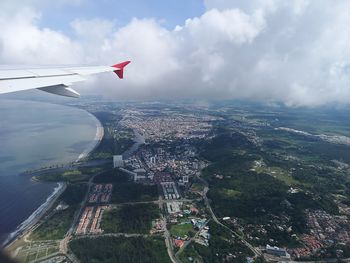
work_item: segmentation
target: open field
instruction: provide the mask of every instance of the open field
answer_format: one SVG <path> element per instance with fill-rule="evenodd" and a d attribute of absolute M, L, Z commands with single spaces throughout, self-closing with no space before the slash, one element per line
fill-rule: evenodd
<path fill-rule="evenodd" d="M 180 237 L 182 238 L 187 235 L 188 236 L 190 231 L 194 228 L 193 227 L 192 224 L 188 223 L 183 223 L 185 224 L 172 225 L 170 229 L 170 234 L 175 237 Z"/>
<path fill-rule="evenodd" d="M 30 262 L 56 253 L 59 251 L 59 243 L 55 241 L 49 241 L 45 242 L 31 242 L 21 247 L 19 247 L 17 252 L 16 259 L 24 263 Z"/>
<path fill-rule="evenodd" d="M 299 186 L 303 184 L 301 183 L 292 177 L 292 174 L 278 167 L 254 167 L 253 169 L 258 173 L 263 173 L 268 174 L 279 180 L 280 180 L 289 186 Z"/>

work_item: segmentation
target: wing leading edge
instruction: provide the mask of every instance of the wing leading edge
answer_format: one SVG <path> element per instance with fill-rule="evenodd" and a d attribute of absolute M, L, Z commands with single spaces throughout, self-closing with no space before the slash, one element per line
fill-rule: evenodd
<path fill-rule="evenodd" d="M 73 83 L 85 80 L 86 76 L 106 72 L 115 72 L 119 78 L 122 79 L 124 75 L 124 67 L 128 65 L 131 61 L 126 61 L 121 63 L 110 66 L 95 66 L 75 67 L 43 68 L 21 69 L 0 69 L 0 94 L 32 89 L 37 89 L 58 95 L 72 97 L 79 97 L 80 94 L 71 88 L 70 87 Z"/>

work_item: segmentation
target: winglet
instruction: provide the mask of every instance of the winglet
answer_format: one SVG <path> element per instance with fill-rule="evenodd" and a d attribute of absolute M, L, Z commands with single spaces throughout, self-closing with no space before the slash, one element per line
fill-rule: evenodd
<path fill-rule="evenodd" d="M 116 68 L 116 70 L 114 71 L 118 76 L 121 79 L 123 79 L 124 67 L 128 65 L 130 62 L 131 61 L 127 61 L 117 64 L 113 65 L 112 67 Z"/>

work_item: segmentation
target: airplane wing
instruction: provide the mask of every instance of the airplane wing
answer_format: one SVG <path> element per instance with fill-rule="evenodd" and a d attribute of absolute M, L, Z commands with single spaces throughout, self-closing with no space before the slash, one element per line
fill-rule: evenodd
<path fill-rule="evenodd" d="M 37 89 L 58 95 L 70 97 L 78 97 L 81 95 L 71 88 L 69 86 L 76 82 L 85 80 L 88 75 L 106 72 L 115 72 L 121 80 L 123 77 L 124 67 L 130 63 L 130 61 L 127 61 L 111 66 L 95 66 L 73 67 L 43 68 L 19 69 L 0 69 L 0 94 L 32 89 Z"/>

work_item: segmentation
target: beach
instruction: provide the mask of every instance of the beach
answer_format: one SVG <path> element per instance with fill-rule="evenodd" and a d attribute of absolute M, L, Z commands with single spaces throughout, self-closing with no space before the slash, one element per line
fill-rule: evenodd
<path fill-rule="evenodd" d="M 44 203 L 32 214 L 23 222 L 18 226 L 14 232 L 12 232 L 2 244 L 2 247 L 5 247 L 9 245 L 27 233 L 32 230 L 32 229 L 38 222 L 43 215 L 49 210 L 50 210 L 57 199 L 64 191 L 66 188 L 66 184 L 61 182 L 60 181 L 55 189 L 54 187 L 54 192 L 48 197 L 45 203 Z"/>
<path fill-rule="evenodd" d="M 101 123 L 100 122 L 93 114 L 89 113 L 88 113 L 91 117 L 95 119 L 96 127 L 96 134 L 94 139 L 88 147 L 81 153 L 76 161 L 77 162 L 81 161 L 82 160 L 86 157 L 98 146 L 104 135 L 104 129 Z"/>

